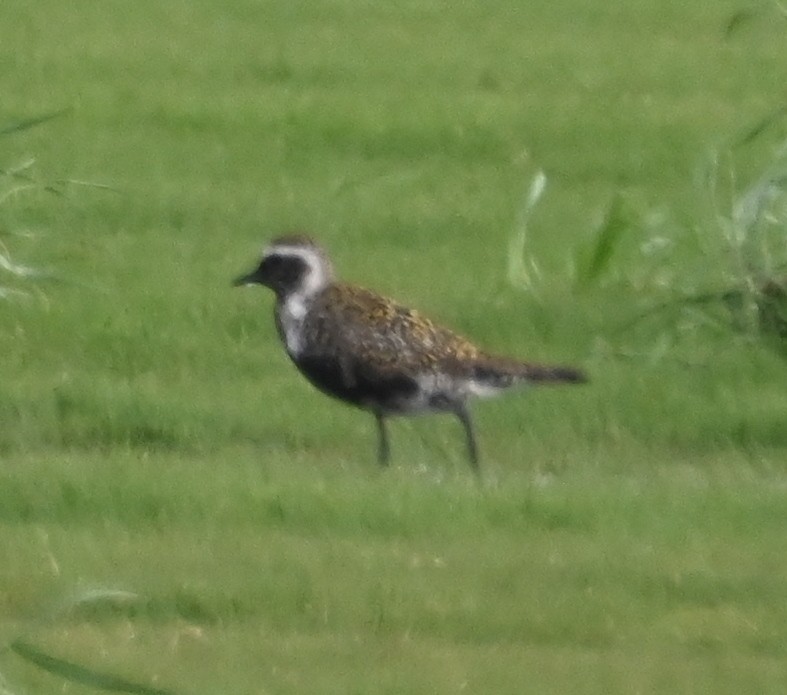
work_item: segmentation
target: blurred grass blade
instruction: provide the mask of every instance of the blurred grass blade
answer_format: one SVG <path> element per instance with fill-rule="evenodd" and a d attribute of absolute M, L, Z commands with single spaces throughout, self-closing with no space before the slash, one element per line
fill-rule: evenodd
<path fill-rule="evenodd" d="M 120 189 L 108 184 L 76 179 L 60 179 L 55 182 L 56 184 L 64 187 L 69 186 L 74 186 L 104 190 L 120 194 L 124 192 Z"/>
<path fill-rule="evenodd" d="M 779 172 L 772 172 L 756 182 L 735 201 L 732 208 L 732 220 L 735 227 L 739 229 L 742 237 L 746 240 L 750 232 L 767 213 L 771 206 L 783 193 L 787 179 L 787 175 Z"/>
<path fill-rule="evenodd" d="M 29 662 L 48 672 L 62 677 L 72 682 L 112 692 L 129 693 L 133 695 L 172 695 L 172 691 L 154 688 L 132 682 L 117 676 L 98 672 L 68 661 L 51 656 L 23 641 L 16 640 L 10 644 L 10 649 L 19 656 Z"/>
<path fill-rule="evenodd" d="M 16 695 L 10 688 L 6 680 L 0 672 L 0 695 Z"/>
<path fill-rule="evenodd" d="M 62 116 L 71 111 L 71 107 L 34 117 L 11 122 L 4 125 L 0 125 L 0 136 L 12 134 L 29 129 L 38 125 L 52 120 Z"/>
<path fill-rule="evenodd" d="M 81 590 L 65 599 L 54 611 L 53 618 L 81 609 L 99 606 L 117 606 L 128 605 L 139 600 L 139 595 L 133 592 L 125 590 L 100 587 L 89 587 Z"/>
<path fill-rule="evenodd" d="M 42 276 L 41 272 L 31 267 L 25 266 L 15 263 L 4 253 L 0 252 L 0 270 L 4 270 L 13 275 L 26 278 Z"/>
<path fill-rule="evenodd" d="M 534 286 L 534 278 L 538 273 L 538 269 L 533 259 L 529 257 L 527 249 L 527 230 L 528 222 L 533 210 L 545 191 L 547 178 L 543 171 L 538 171 L 534 177 L 530 187 L 524 204 L 519 212 L 515 230 L 509 243 L 508 262 L 508 274 L 509 282 L 514 286 L 528 290 L 532 290 Z"/>
<path fill-rule="evenodd" d="M 534 177 L 533 181 L 529 190 L 525 209 L 528 216 L 542 196 L 545 190 L 547 182 L 547 178 L 543 171 L 539 171 Z"/>
<path fill-rule="evenodd" d="M 756 17 L 757 13 L 752 9 L 744 9 L 735 12 L 728 20 L 724 28 L 724 38 L 729 39 L 746 24 Z"/>
<path fill-rule="evenodd" d="M 580 270 L 578 280 L 580 285 L 585 286 L 597 280 L 609 266 L 612 258 L 621 241 L 628 224 L 623 213 L 623 205 L 620 197 L 616 195 L 611 202 L 604 219 L 597 233 L 595 242 L 583 270 Z"/>
<path fill-rule="evenodd" d="M 13 297 L 28 297 L 31 295 L 29 293 L 19 289 L 2 286 L 0 286 L 0 299 L 9 299 Z"/>
<path fill-rule="evenodd" d="M 139 599 L 139 595 L 130 591 L 119 589 L 114 589 L 98 587 L 84 589 L 77 593 L 66 602 L 65 608 L 69 609 L 76 607 L 98 603 L 109 602 L 120 602 L 125 603 Z"/>
<path fill-rule="evenodd" d="M 37 184 L 33 183 L 28 183 L 22 184 L 10 188 L 1 195 L 0 196 L 0 206 L 6 203 L 5 202 L 14 198 L 27 191 L 31 191 L 37 189 Z"/>
<path fill-rule="evenodd" d="M 29 176 L 23 174 L 35 165 L 36 161 L 35 157 L 28 157 L 18 164 L 15 165 L 8 168 L 0 168 L 0 175 L 7 176 L 13 178 L 22 178 L 25 180 L 32 180 Z"/>
<path fill-rule="evenodd" d="M 755 6 L 735 11 L 730 17 L 724 28 L 724 39 L 730 39 L 737 32 L 756 18 L 770 14 L 770 10 L 774 9 L 782 18 L 787 19 L 787 7 L 778 0 L 772 0 L 769 2 L 762 2 Z"/>
<path fill-rule="evenodd" d="M 747 130 L 740 136 L 733 141 L 733 146 L 741 146 L 749 144 L 757 138 L 773 124 L 787 114 L 787 103 L 784 103 L 764 117 L 752 127 Z"/>

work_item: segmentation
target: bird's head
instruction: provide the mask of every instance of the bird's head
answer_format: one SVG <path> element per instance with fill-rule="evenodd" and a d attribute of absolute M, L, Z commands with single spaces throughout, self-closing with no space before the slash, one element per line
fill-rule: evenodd
<path fill-rule="evenodd" d="M 325 251 L 310 238 L 304 235 L 297 234 L 283 236 L 275 239 L 264 249 L 262 257 L 256 269 L 249 273 L 239 277 L 232 283 L 236 286 L 259 284 L 270 287 L 281 301 L 297 295 L 303 300 L 315 295 L 333 281 L 333 267 Z"/>

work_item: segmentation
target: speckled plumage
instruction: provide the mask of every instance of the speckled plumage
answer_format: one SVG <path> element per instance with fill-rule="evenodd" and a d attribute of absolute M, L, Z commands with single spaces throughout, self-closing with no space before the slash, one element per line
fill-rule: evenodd
<path fill-rule="evenodd" d="M 236 284 L 264 284 L 276 292 L 275 319 L 278 332 L 290 357 L 302 373 L 318 388 L 329 395 L 372 412 L 377 417 L 380 439 L 379 455 L 382 463 L 388 463 L 389 449 L 385 421 L 386 416 L 433 411 L 451 412 L 459 418 L 465 430 L 471 463 L 477 471 L 478 454 L 466 402 L 473 396 L 489 396 L 519 383 L 538 382 L 582 382 L 584 377 L 580 370 L 527 363 L 486 353 L 464 337 L 435 323 L 418 312 L 362 287 L 336 282 L 330 261 L 326 253 L 307 236 L 289 235 L 274 240 L 267 248 L 257 270 L 236 280 Z"/>

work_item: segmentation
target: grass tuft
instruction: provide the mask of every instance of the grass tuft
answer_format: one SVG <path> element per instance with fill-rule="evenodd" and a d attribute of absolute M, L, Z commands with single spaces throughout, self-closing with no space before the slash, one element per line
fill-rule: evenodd
<path fill-rule="evenodd" d="M 21 658 L 54 675 L 59 676 L 69 682 L 88 686 L 97 689 L 110 692 L 128 693 L 132 695 L 171 695 L 172 691 L 142 685 L 115 675 L 101 672 L 88 668 L 70 661 L 55 657 L 22 640 L 15 640 L 10 645 L 10 649 Z"/>

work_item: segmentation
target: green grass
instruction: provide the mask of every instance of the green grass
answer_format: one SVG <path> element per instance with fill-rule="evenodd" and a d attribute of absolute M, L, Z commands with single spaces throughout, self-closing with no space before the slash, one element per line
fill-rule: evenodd
<path fill-rule="evenodd" d="M 577 262 L 590 257 L 613 198 L 624 200 L 632 247 L 657 231 L 675 244 L 664 270 L 671 289 L 718 292 L 728 280 L 725 248 L 695 176 L 709 149 L 722 149 L 781 105 L 787 62 L 783 52 L 786 24 L 770 6 L 725 38 L 725 27 L 741 6 L 733 2 L 634 2 L 609 7 L 589 2 L 361 2 L 24 3 L 11 0 L 0 23 L 0 126 L 68 110 L 36 128 L 0 136 L 0 169 L 36 159 L 24 172 L 39 184 L 0 203 L 0 250 L 21 265 L 46 271 L 40 279 L 0 276 L 0 283 L 28 292 L 0 304 L 0 648 L 18 638 L 74 663 L 180 693 L 783 693 L 787 688 L 787 559 L 787 365 L 779 351 L 706 316 L 659 315 L 655 323 L 631 321 L 660 298 L 642 254 L 620 254 L 595 281 L 577 285 Z M 289 364 L 274 334 L 269 294 L 229 288 L 267 239 L 286 228 L 310 229 L 330 249 L 343 276 L 398 296 L 501 352 L 583 365 L 593 377 L 590 386 L 517 394 L 475 408 L 486 479 L 479 487 L 468 470 L 457 423 L 440 417 L 392 423 L 394 467 L 383 473 L 374 466 L 374 420 L 315 394 Z M 528 223 L 529 247 L 543 271 L 534 297 L 508 284 L 508 253 L 530 180 L 541 169 L 550 183 Z M 63 682 L 7 650 L 0 652 L 0 692 L 47 692 Z M 742 187 L 764 170 L 787 127 L 782 119 L 731 156 Z M 77 601 L 94 587 L 132 592 L 133 598 Z M 3 176 L 0 195 L 15 184 Z"/>

